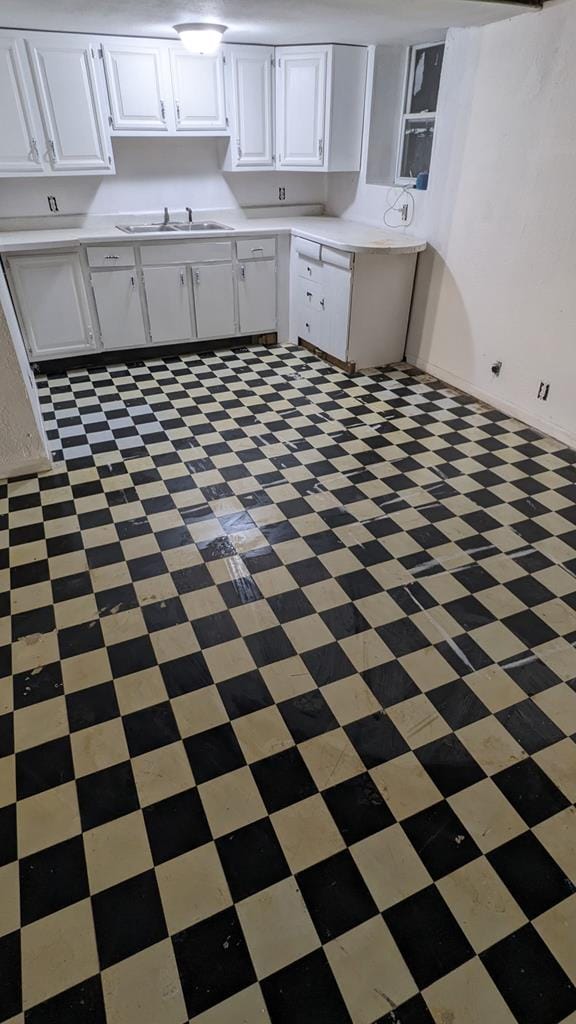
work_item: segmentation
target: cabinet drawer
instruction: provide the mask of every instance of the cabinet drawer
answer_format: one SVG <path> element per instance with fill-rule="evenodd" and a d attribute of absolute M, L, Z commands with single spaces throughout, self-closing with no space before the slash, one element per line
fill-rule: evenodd
<path fill-rule="evenodd" d="M 321 253 L 321 257 L 322 261 L 331 265 L 345 269 L 350 269 L 353 263 L 354 257 L 352 253 L 333 249 L 323 245 Z"/>
<path fill-rule="evenodd" d="M 88 262 L 90 267 L 104 267 L 108 268 L 133 266 L 135 262 L 135 255 L 133 246 L 121 246 L 93 246 L 87 247 L 87 252 Z"/>
<path fill-rule="evenodd" d="M 325 307 L 325 299 L 322 286 L 315 282 L 306 280 L 299 278 L 297 284 L 297 294 L 298 308 L 299 312 L 305 312 L 309 310 L 314 310 L 321 312 Z"/>
<path fill-rule="evenodd" d="M 320 253 L 321 247 L 319 243 L 313 242 L 307 239 L 297 237 L 295 240 L 295 246 L 296 250 L 300 255 L 309 259 L 320 260 Z"/>
<path fill-rule="evenodd" d="M 301 309 L 298 312 L 297 325 L 298 323 L 298 337 L 299 337 L 323 349 L 325 342 L 325 332 L 326 315 L 321 311 Z"/>
<path fill-rule="evenodd" d="M 298 277 L 303 279 L 321 284 L 323 279 L 322 264 L 313 260 L 300 256 L 298 259 L 298 270 L 297 268 Z"/>
<path fill-rule="evenodd" d="M 274 257 L 276 253 L 276 243 L 275 238 L 265 238 L 261 239 L 248 239 L 238 240 L 236 244 L 238 260 L 243 260 Z"/>
<path fill-rule="evenodd" d="M 196 263 L 207 262 L 224 262 L 232 259 L 232 241 L 206 241 L 189 241 L 142 245 L 140 249 L 142 265 L 156 265 Z"/>

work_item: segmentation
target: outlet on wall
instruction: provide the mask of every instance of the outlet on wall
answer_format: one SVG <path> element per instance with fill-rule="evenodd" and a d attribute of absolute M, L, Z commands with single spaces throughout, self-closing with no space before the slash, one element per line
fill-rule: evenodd
<path fill-rule="evenodd" d="M 47 195 L 47 199 L 50 212 L 58 212 L 59 210 L 57 200 L 55 196 Z"/>
<path fill-rule="evenodd" d="M 281 185 L 278 189 L 278 199 L 282 201 L 286 199 L 286 188 L 282 186 Z"/>
<path fill-rule="evenodd" d="M 548 399 L 550 390 L 550 383 L 541 380 L 538 390 L 537 394 L 537 398 L 545 402 Z"/>

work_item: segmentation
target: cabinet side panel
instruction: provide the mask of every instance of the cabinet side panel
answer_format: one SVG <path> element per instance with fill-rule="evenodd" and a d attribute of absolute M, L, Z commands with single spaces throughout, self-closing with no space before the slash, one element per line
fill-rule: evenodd
<path fill-rule="evenodd" d="M 352 297 L 348 358 L 362 368 L 387 365 L 401 360 L 404 352 L 417 254 L 358 254 L 355 260 L 354 279 Z"/>
<path fill-rule="evenodd" d="M 328 171 L 356 171 L 360 169 L 366 84 L 367 51 L 365 47 L 334 45 L 333 50 L 333 60 L 330 141 Z"/>

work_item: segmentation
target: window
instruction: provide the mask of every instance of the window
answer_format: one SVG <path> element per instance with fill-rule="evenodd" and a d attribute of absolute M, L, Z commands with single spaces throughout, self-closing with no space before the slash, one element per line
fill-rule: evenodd
<path fill-rule="evenodd" d="M 401 124 L 396 176 L 396 184 L 413 184 L 420 172 L 429 172 L 431 159 L 439 87 L 444 50 L 444 43 L 415 45 L 409 49 L 405 94 Z"/>

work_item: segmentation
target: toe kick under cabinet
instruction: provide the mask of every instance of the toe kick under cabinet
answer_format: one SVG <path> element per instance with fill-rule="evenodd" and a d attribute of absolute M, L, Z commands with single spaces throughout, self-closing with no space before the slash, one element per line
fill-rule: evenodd
<path fill-rule="evenodd" d="M 73 250 L 23 254 L 4 257 L 14 303 L 31 360 L 36 361 L 108 351 L 260 335 L 271 341 L 277 329 L 277 280 L 276 241 L 275 237 L 234 239 L 230 238 L 132 244 L 92 244 Z"/>
<path fill-rule="evenodd" d="M 353 253 L 337 250 L 299 237 L 293 240 L 292 272 L 292 290 L 298 342 L 349 372 L 375 366 L 382 366 L 401 360 L 404 352 L 417 254 L 386 252 Z"/>

